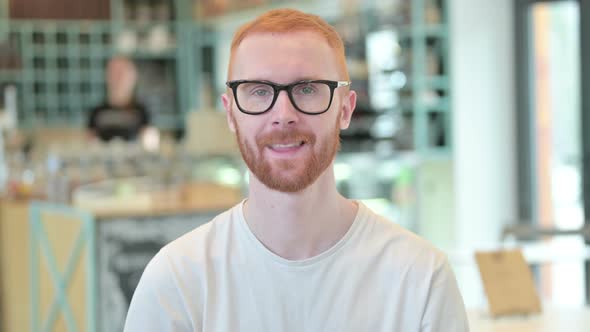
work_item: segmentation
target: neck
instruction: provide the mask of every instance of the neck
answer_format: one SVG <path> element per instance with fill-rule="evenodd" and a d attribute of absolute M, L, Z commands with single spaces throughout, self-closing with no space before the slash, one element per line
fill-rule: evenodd
<path fill-rule="evenodd" d="M 250 174 L 250 182 L 249 197 L 244 204 L 244 214 L 248 225 L 255 235 L 267 248 L 283 258 L 293 260 L 305 259 L 318 255 L 331 247 L 343 237 L 353 223 L 358 206 L 353 202 L 337 193 L 332 165 L 311 185 L 299 193 L 283 193 L 269 189 Z"/>

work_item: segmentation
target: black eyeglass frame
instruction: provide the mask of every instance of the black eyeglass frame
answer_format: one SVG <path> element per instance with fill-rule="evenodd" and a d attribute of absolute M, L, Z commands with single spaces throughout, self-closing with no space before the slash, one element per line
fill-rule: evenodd
<path fill-rule="evenodd" d="M 243 113 L 251 115 L 259 115 L 268 112 L 274 105 L 281 91 L 285 90 L 292 104 L 297 111 L 309 115 L 317 115 L 322 114 L 328 111 L 333 101 L 334 90 L 339 87 L 350 86 L 351 82 L 347 81 L 319 80 L 303 80 L 288 84 L 278 84 L 273 82 L 262 80 L 234 80 L 226 82 L 226 85 L 232 90 L 237 107 Z M 328 85 L 330 89 L 330 100 L 326 109 L 320 112 L 307 112 L 300 109 L 297 105 L 292 95 L 292 89 L 297 85 L 307 83 L 322 83 Z M 268 85 L 273 88 L 273 100 L 267 109 L 261 112 L 250 112 L 243 109 L 240 105 L 237 96 L 237 87 L 243 83 L 259 83 Z"/>

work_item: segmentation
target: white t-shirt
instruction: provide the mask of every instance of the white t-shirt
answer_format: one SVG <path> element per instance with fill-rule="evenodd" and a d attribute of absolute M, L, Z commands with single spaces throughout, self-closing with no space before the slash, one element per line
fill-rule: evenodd
<path fill-rule="evenodd" d="M 167 245 L 153 258 L 144 271 L 129 308 L 125 328 L 125 332 L 183 332 L 187 331 L 220 332 L 239 332 L 243 331 L 264 332 L 343 331 L 456 332 L 469 331 L 464 306 L 453 273 L 445 256 L 419 237 L 378 215 L 359 202 L 358 213 L 352 225 L 343 238 L 328 250 L 312 258 L 296 261 L 287 260 L 271 252 L 253 234 L 243 218 L 242 203 L 219 215 L 211 222 L 199 227 Z"/>

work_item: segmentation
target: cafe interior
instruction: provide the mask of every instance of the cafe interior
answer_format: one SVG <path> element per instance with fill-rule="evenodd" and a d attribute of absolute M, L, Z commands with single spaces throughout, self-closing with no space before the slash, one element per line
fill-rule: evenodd
<path fill-rule="evenodd" d="M 338 30 L 345 44 L 347 66 L 358 100 L 349 129 L 341 131 L 341 148 L 333 164 L 337 187 L 344 196 L 361 201 L 373 210 L 431 242 L 448 256 L 464 300 L 471 331 L 590 331 L 590 61 L 590 12 L 589 0 L 15 0 L 0 0 L 0 332 L 42 331 L 122 331 L 131 298 L 146 265 L 161 247 L 246 198 L 249 173 L 228 124 L 220 95 L 224 94 L 231 40 L 236 29 L 271 8 L 294 8 L 321 16 Z M 102 116 L 104 102 L 118 93 L 125 98 L 127 91 L 134 100 L 138 117 Z M 136 121 L 140 134 L 104 136 L 99 131 L 104 122 Z"/>

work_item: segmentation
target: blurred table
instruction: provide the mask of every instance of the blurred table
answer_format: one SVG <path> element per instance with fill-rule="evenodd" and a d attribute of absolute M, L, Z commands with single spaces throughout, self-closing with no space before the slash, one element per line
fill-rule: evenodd
<path fill-rule="evenodd" d="M 568 243 L 560 242 L 525 242 L 503 246 L 499 244 L 495 246 L 485 247 L 475 249 L 471 248 L 458 248 L 445 250 L 451 263 L 459 266 L 462 265 L 476 266 L 475 255 L 475 251 L 493 251 L 505 249 L 513 249 L 520 248 L 528 264 L 540 264 L 562 262 L 582 262 L 590 260 L 590 245 L 585 245 L 580 242 L 573 241 Z"/>
<path fill-rule="evenodd" d="M 543 314 L 527 316 L 511 316 L 495 318 L 491 317 L 487 311 L 483 310 L 468 310 L 468 316 L 470 328 L 472 332 L 559 332 L 563 331 L 572 332 L 586 332 L 590 331 L 590 307 L 578 308 L 554 308 L 548 307 L 543 309 Z"/>

